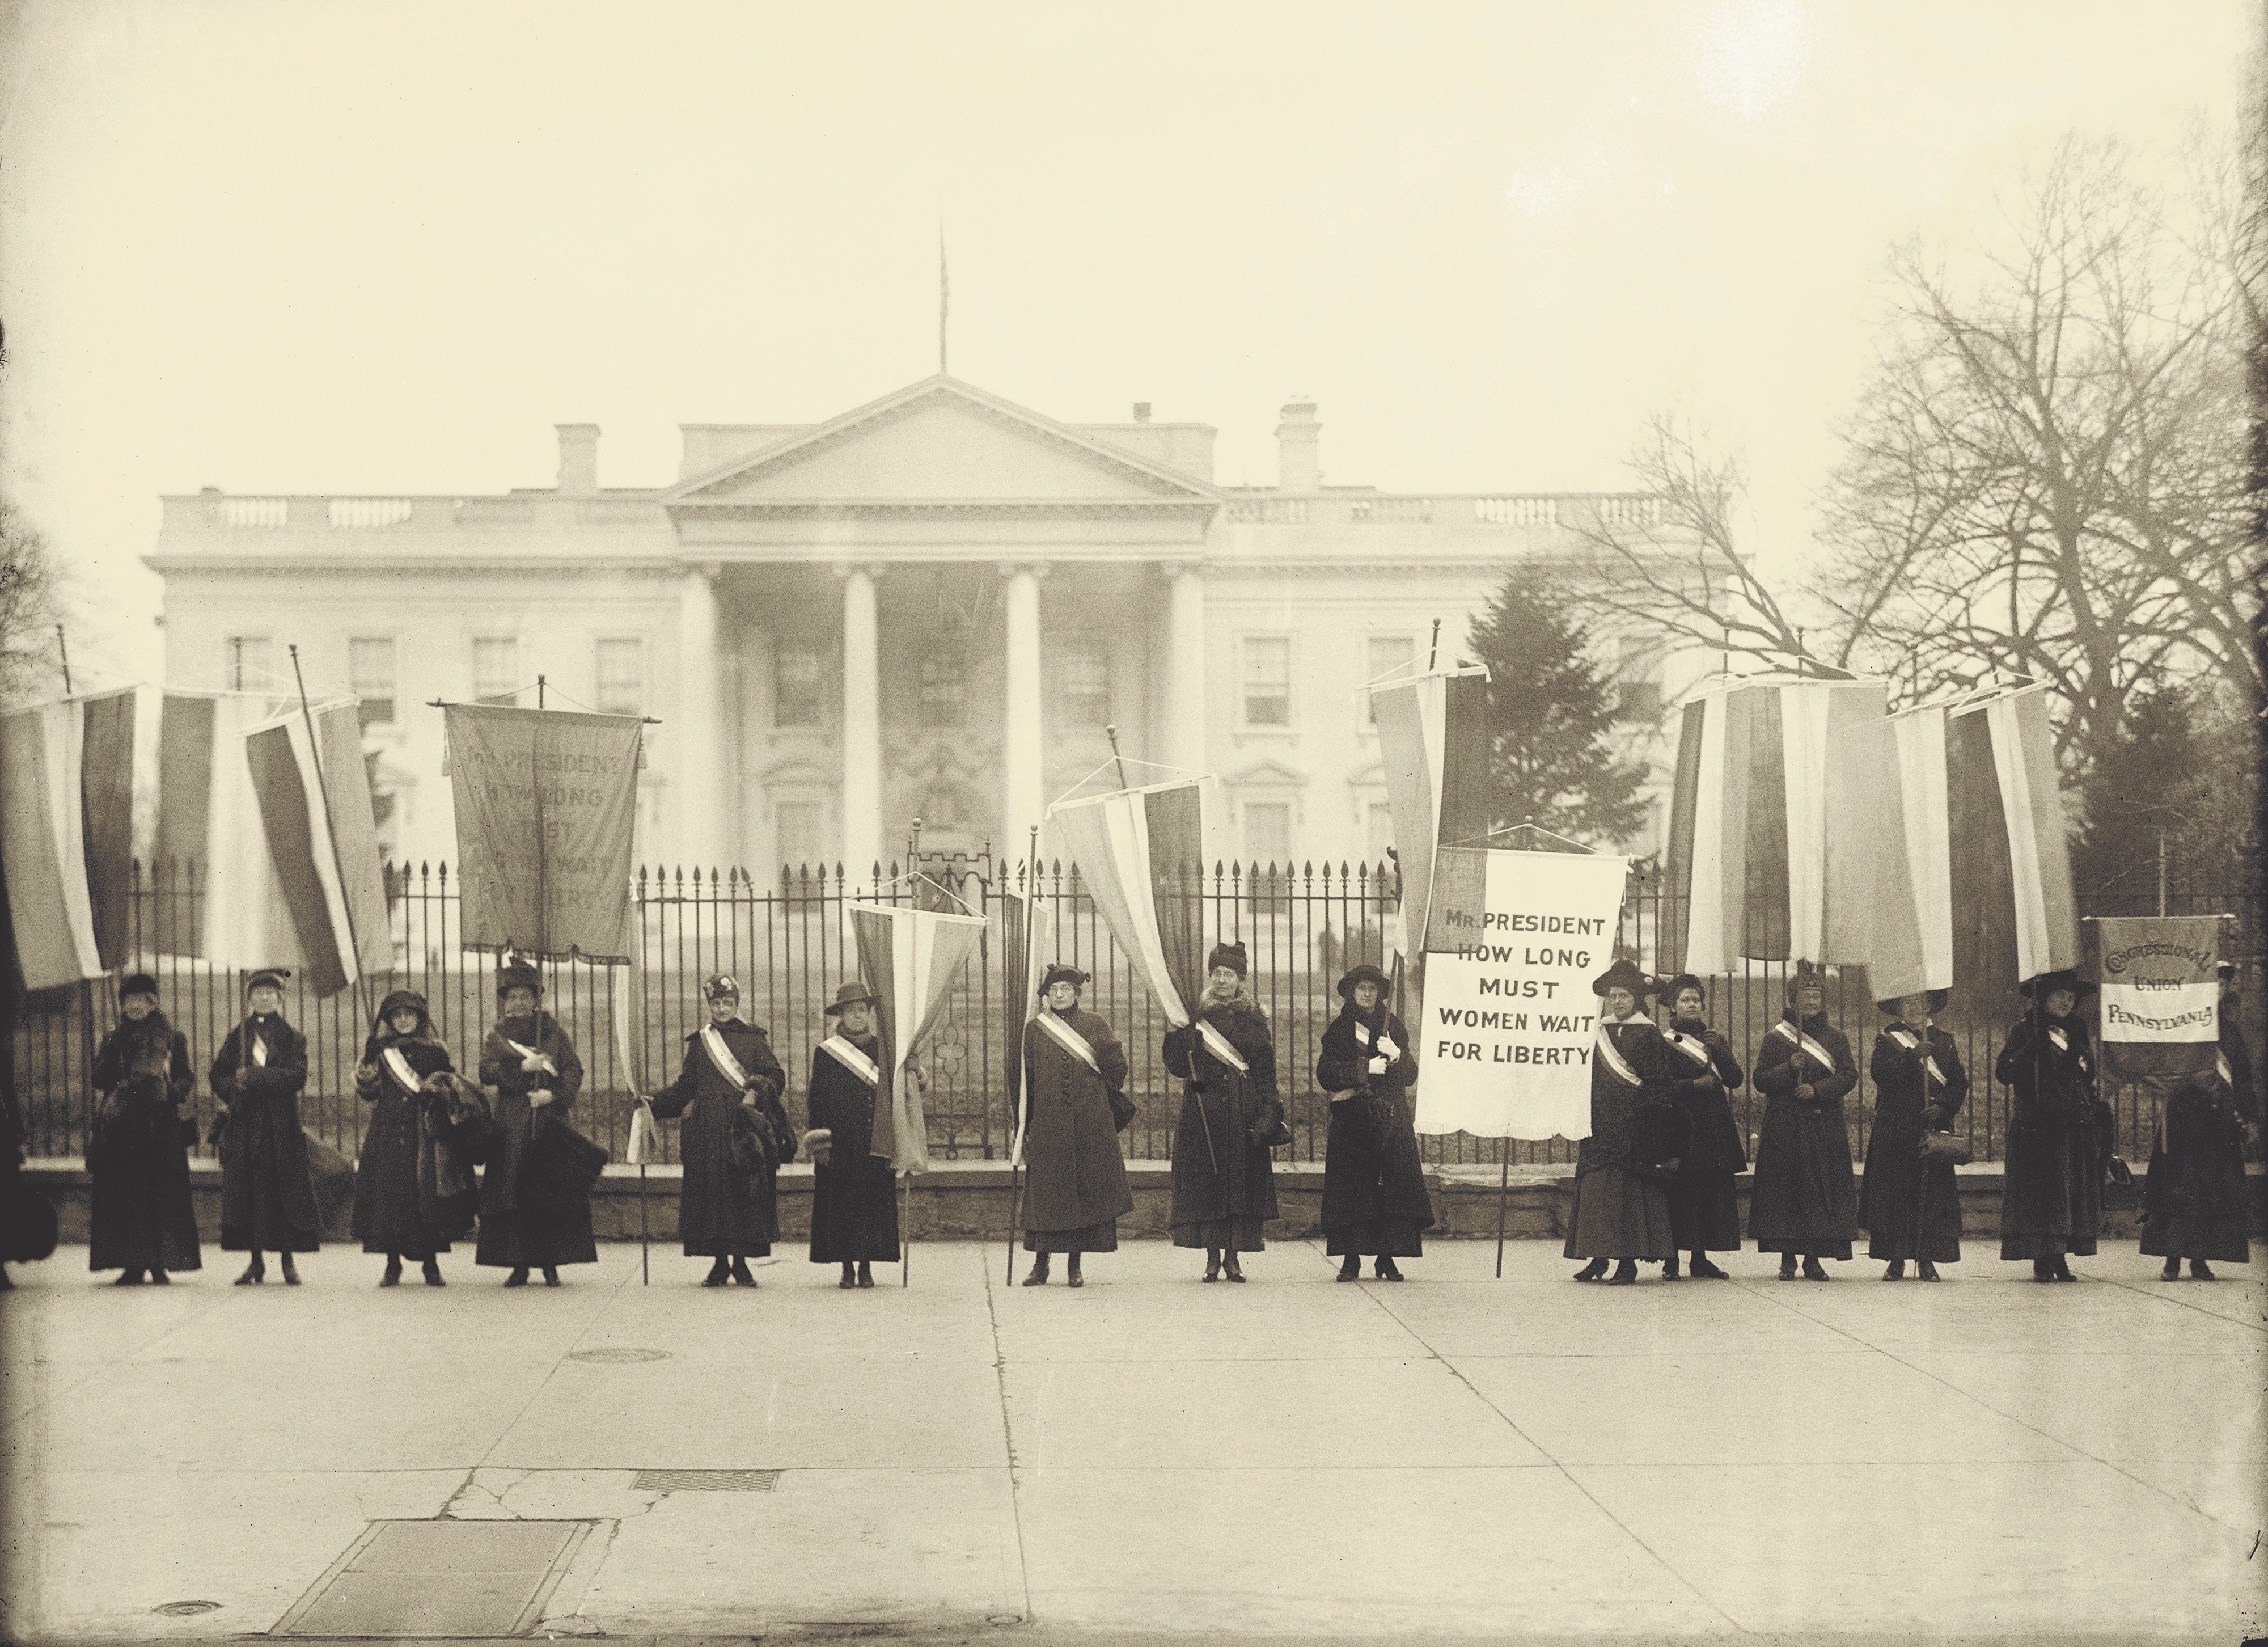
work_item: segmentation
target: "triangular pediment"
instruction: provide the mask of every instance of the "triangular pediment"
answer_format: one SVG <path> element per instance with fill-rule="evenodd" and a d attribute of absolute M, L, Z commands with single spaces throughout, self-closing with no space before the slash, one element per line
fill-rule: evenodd
<path fill-rule="evenodd" d="M 745 454 L 664 492 L 663 502 L 678 506 L 890 503 L 1213 504 L 1220 495 L 1209 484 L 1104 446 L 1070 428 L 948 377 L 925 380 L 755 453 Z"/>

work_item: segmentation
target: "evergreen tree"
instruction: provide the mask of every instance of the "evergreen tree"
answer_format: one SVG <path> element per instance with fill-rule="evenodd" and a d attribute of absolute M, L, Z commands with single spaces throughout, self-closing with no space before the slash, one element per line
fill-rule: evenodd
<path fill-rule="evenodd" d="M 1615 750 L 1620 693 L 1588 659 L 1559 594 L 1516 573 L 1508 579 L 1470 631 L 1470 646 L 1491 673 L 1485 707 L 1495 824 L 1499 829 L 1528 821 L 1587 844 L 1614 845 L 1636 834 L 1645 823 L 1645 807 L 1638 794 L 1648 771 L 1644 760 L 1618 760 Z"/>
<path fill-rule="evenodd" d="M 2251 886 L 2257 862 L 2257 757 L 2252 726 L 2204 686 L 2158 688 L 2136 697 L 2117 735 L 2101 749 L 2079 792 L 2073 866 L 2075 888 L 2082 897 L 2110 897 L 2120 912 L 2149 912 L 2155 908 L 2161 839 L 2164 840 L 2169 894 L 2174 898 L 2236 897 Z M 2169 912 L 2190 912 L 2178 902 Z"/>

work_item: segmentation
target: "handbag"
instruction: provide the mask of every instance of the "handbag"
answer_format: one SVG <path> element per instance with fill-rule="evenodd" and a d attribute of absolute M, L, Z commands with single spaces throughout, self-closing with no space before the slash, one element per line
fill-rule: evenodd
<path fill-rule="evenodd" d="M 535 1130 L 521 1156 L 518 1182 L 519 1196 L 524 1204 L 537 1210 L 566 1211 L 585 1200 L 610 1157 L 608 1151 L 561 1121 Z"/>
<path fill-rule="evenodd" d="M 1135 1103 L 1120 1091 L 1111 1090 L 1107 1093 L 1115 1131 L 1123 1133 L 1136 1118 L 1138 1112 Z"/>
<path fill-rule="evenodd" d="M 1925 1165 L 1945 1163 L 1955 1167 L 1970 1163 L 1974 1154 L 1970 1146 L 1950 1132 L 1926 1131 L 1920 1138 L 1918 1153 L 1919 1161 Z"/>
<path fill-rule="evenodd" d="M 1254 1127 L 1248 1135 L 1253 1147 L 1272 1149 L 1290 1145 L 1293 1141 L 1292 1134 L 1285 1116 L 1283 1107 L 1279 1102 L 1272 1106 L 1273 1119 L 1270 1126 Z"/>

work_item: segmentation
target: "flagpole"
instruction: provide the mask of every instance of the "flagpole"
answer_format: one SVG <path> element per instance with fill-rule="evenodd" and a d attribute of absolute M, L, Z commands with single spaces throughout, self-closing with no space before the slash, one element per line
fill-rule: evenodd
<path fill-rule="evenodd" d="M 1020 1105 L 1011 1139 L 1012 1197 L 1005 1244 L 1005 1284 L 1013 1284 L 1014 1238 L 1020 1207 L 1020 1164 L 1021 1135 L 1029 1113 L 1029 1075 L 1027 1036 L 1030 1005 L 1027 1000 L 1027 1022 L 1018 1030 L 1018 1066 L 1020 1091 L 1010 1095 Z M 1017 981 L 1020 991 L 1029 990 L 1039 874 L 1036 851 L 1038 824 L 1032 824 L 1027 853 L 1022 978 Z"/>
<path fill-rule="evenodd" d="M 1509 1136 L 1501 1141 L 1502 1152 L 1499 1192 L 1499 1213 L 1497 1239 L 1496 1279 L 1501 1279 L 1506 1224 L 1506 1213 L 1508 1196 Z"/>

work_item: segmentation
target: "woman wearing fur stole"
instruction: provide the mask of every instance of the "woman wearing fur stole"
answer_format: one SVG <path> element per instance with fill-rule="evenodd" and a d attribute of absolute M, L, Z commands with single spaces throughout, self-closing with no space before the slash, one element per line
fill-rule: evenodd
<path fill-rule="evenodd" d="M 520 1171 L 523 1158 L 549 1127 L 564 1126 L 585 1074 L 572 1043 L 554 1016 L 540 1008 L 541 979 L 534 967 L 514 962 L 497 971 L 498 1020 L 484 1039 L 479 1068 L 480 1082 L 496 1089 L 494 1133 L 481 1179 L 476 1266 L 509 1268 L 504 1287 L 526 1286 L 531 1267 L 541 1270 L 546 1286 L 558 1286 L 558 1266 L 597 1262 L 588 1196 L 563 1209 L 528 1205 L 521 1193 Z"/>
<path fill-rule="evenodd" d="M 187 1145 L 195 1138 L 195 1118 L 182 1118 L 179 1105 L 193 1093 L 195 1080 L 184 1040 L 158 1009 L 156 981 L 145 973 L 126 977 L 120 988 L 122 1019 L 106 1036 L 95 1058 L 92 1078 L 102 1100 L 89 1141 L 87 1162 L 92 1182 L 90 1270 L 122 1269 L 116 1285 L 169 1282 L 169 1272 L 200 1269 L 199 1236 L 191 1198 Z"/>
<path fill-rule="evenodd" d="M 1164 1037 L 1163 1057 L 1169 1072 L 1186 1082 L 1174 1149 L 1170 1221 L 1174 1245 L 1207 1251 L 1204 1281 L 1244 1281 L 1238 1253 L 1263 1250 L 1263 1223 L 1278 1215 L 1270 1149 L 1290 1140 L 1278 1092 L 1272 1038 L 1265 1011 L 1245 993 L 1248 964 L 1244 944 L 1216 945 L 1208 958 L 1208 979 L 1191 1023 Z"/>
<path fill-rule="evenodd" d="M 1385 1008 L 1389 981 L 1378 967 L 1366 964 L 1351 970 L 1336 986 L 1345 1006 L 1322 1035 L 1314 1076 L 1331 1097 L 1321 1222 L 1327 1237 L 1327 1253 L 1344 1259 L 1337 1281 L 1357 1281 L 1363 1255 L 1375 1255 L 1375 1274 L 1381 1281 L 1403 1281 L 1394 1259 L 1422 1256 L 1422 1231 L 1434 1223 L 1406 1094 L 1418 1071 L 1402 1022 Z"/>
<path fill-rule="evenodd" d="M 387 995 L 372 1024 L 355 1079 L 357 1094 L 372 1106 L 355 1178 L 352 1231 L 365 1252 L 387 1255 L 380 1287 L 398 1285 L 405 1256 L 419 1260 L 426 1285 L 445 1285 L 437 1260 L 470 1225 L 469 1180 L 451 1141 L 446 1095 L 432 1078 L 454 1072 L 453 1061 L 432 1024 L 424 997 L 404 989 Z"/>
<path fill-rule="evenodd" d="M 252 1261 L 235 1284 L 257 1285 L 265 1279 L 264 1251 L 276 1251 L 284 1284 L 299 1285 L 292 1254 L 319 1250 L 320 1224 L 298 1099 L 309 1073 L 306 1038 L 281 1014 L 284 971 L 269 968 L 254 973 L 247 983 L 247 1015 L 225 1040 L 208 1075 L 220 1115 L 214 1131 L 223 1168 L 221 1245 L 225 1251 L 249 1251 Z"/>

